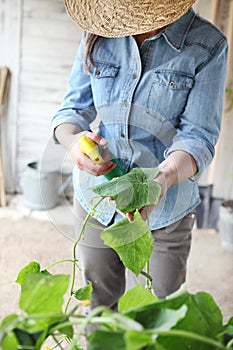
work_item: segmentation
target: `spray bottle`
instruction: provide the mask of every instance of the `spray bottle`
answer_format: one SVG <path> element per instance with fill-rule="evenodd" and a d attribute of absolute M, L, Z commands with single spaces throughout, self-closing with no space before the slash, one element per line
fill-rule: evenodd
<path fill-rule="evenodd" d="M 86 155 L 96 164 L 100 164 L 104 163 L 104 160 L 100 153 L 98 145 L 92 140 L 85 135 L 84 134 L 79 137 L 78 141 L 81 151 Z M 119 177 L 127 173 L 121 165 L 118 159 L 110 152 L 109 151 L 111 161 L 116 164 L 116 167 L 108 173 L 103 176 L 108 180 L 110 180 L 116 177 Z"/>

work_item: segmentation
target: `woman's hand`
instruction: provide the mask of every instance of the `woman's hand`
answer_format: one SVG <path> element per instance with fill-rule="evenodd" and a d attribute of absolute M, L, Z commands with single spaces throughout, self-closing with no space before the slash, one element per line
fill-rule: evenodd
<path fill-rule="evenodd" d="M 174 184 L 179 183 L 193 176 L 197 171 L 197 167 L 196 162 L 192 155 L 184 151 L 178 150 L 171 153 L 159 166 L 159 173 L 155 180 L 161 187 L 161 194 L 158 203 L 155 205 L 150 205 L 139 209 L 139 213 L 140 212 L 143 219 L 146 220 L 156 206 L 162 199 L 165 195 L 170 186 Z M 130 222 L 133 222 L 133 213 L 125 213 Z"/>
<path fill-rule="evenodd" d="M 82 152 L 76 137 L 76 139 L 71 145 L 69 149 L 69 152 L 72 158 L 77 166 L 80 170 L 83 170 L 95 176 L 103 175 L 109 173 L 114 167 L 115 169 L 116 164 L 110 161 L 109 158 L 108 151 L 107 147 L 104 147 L 103 155 L 102 156 L 105 161 L 104 163 L 100 164 L 96 164 L 87 156 Z M 82 133 L 83 134 L 88 138 L 92 140 L 97 144 L 102 146 L 106 146 L 107 142 L 104 138 L 97 134 L 88 131 L 84 131 L 86 132 L 79 133 L 78 137 L 80 137 Z"/>
<path fill-rule="evenodd" d="M 89 173 L 95 176 L 103 175 L 108 173 L 117 165 L 109 160 L 108 151 L 107 147 L 104 148 L 103 157 L 105 161 L 103 164 L 94 164 L 81 150 L 79 145 L 77 141 L 81 134 L 85 134 L 85 135 L 96 143 L 102 146 L 106 146 L 108 141 L 99 135 L 92 132 L 87 131 L 83 131 L 78 127 L 72 124 L 65 123 L 58 126 L 55 131 L 55 134 L 59 142 L 66 148 L 74 162 L 80 170 L 84 170 Z"/>
<path fill-rule="evenodd" d="M 139 209 L 139 211 L 144 221 L 146 221 L 154 209 L 159 203 L 165 195 L 167 191 L 168 187 L 168 182 L 164 173 L 160 172 L 156 178 L 155 181 L 159 184 L 161 188 L 161 192 L 160 197 L 157 203 L 158 204 L 154 204 L 146 206 L 145 206 Z M 126 213 L 126 216 L 131 223 L 132 221 L 133 223 L 134 219 L 133 213 Z"/>

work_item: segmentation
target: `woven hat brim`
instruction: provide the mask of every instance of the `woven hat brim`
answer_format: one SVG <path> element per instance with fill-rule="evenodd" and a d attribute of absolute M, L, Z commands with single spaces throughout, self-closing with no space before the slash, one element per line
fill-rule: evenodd
<path fill-rule="evenodd" d="M 84 30 L 90 33 L 105 37 L 113 38 L 140 34 L 164 27 L 173 22 L 179 18 L 188 11 L 189 8 L 194 4 L 195 0 L 182 0 L 178 1 L 162 0 L 63 0 L 68 13 L 75 23 L 79 25 Z"/>

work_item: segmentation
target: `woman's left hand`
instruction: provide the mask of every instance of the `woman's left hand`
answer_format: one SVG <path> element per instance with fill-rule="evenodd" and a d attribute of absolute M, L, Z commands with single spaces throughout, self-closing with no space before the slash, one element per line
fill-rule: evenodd
<path fill-rule="evenodd" d="M 162 199 L 165 195 L 168 189 L 168 182 L 164 173 L 162 172 L 160 172 L 156 178 L 155 181 L 159 184 L 161 188 L 161 192 L 160 197 L 157 203 L 157 204 L 153 204 L 149 205 L 139 208 L 139 211 L 144 221 L 146 221 L 150 215 L 151 213 L 158 204 Z M 131 212 L 125 214 L 129 221 L 132 222 L 134 221 L 134 217 L 133 213 L 129 213 Z"/>

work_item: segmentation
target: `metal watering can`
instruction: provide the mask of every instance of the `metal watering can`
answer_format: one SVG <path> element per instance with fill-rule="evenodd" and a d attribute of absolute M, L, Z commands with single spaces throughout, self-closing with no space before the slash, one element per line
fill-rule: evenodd
<path fill-rule="evenodd" d="M 71 173 L 66 174 L 66 180 L 62 183 L 62 174 L 48 163 L 43 165 L 38 162 L 33 162 L 28 164 L 22 178 L 22 185 L 24 201 L 24 205 L 30 209 L 35 210 L 46 210 L 54 208 L 57 204 L 59 195 L 63 193 L 65 189 L 71 181 Z"/>

